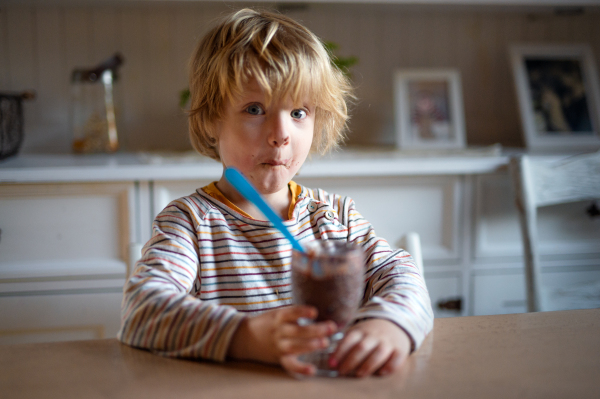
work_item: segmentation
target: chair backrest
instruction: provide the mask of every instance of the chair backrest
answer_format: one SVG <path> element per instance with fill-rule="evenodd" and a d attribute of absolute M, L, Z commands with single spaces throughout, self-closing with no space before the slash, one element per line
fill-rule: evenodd
<path fill-rule="evenodd" d="M 600 152 L 590 154 L 580 155 L 559 160 L 544 158 L 534 158 L 527 156 L 521 156 L 521 172 L 523 176 L 523 181 L 529 185 L 525 187 L 533 204 L 538 207 L 590 199 L 600 198 Z"/>
<path fill-rule="evenodd" d="M 424 279 L 423 263 L 421 246 L 419 233 L 413 232 L 409 232 L 404 235 L 400 240 L 400 246 L 411 254 L 413 258 L 415 263 Z"/>
<path fill-rule="evenodd" d="M 600 152 L 563 158 L 541 156 L 535 157 L 524 155 L 511 158 L 510 166 L 515 192 L 517 209 L 519 214 L 524 246 L 525 269 L 527 300 L 528 311 L 541 311 L 545 309 L 544 300 L 540 292 L 540 280 L 541 274 L 539 256 L 537 248 L 537 208 L 550 205 L 586 200 L 600 199 Z"/>

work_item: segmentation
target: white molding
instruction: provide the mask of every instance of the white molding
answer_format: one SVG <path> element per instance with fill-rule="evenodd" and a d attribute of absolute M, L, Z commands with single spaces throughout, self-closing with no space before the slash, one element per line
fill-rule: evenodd
<path fill-rule="evenodd" d="M 49 260 L 8 262 L 0 264 L 0 283 L 7 282 L 2 280 L 43 278 L 74 277 L 78 277 L 110 275 L 120 275 L 124 276 L 127 269 L 127 264 L 123 260 L 117 259 L 79 259 L 77 260 Z"/>
<path fill-rule="evenodd" d="M 151 160 L 144 156 L 135 154 L 122 154 L 84 157 L 65 154 L 63 155 L 21 155 L 0 163 L 0 183 L 46 183 L 69 182 L 113 182 L 155 180 L 192 180 L 201 179 L 218 180 L 222 173 L 222 165 L 205 157 L 197 156 L 182 156 L 163 157 L 157 156 Z M 303 177 L 381 176 L 453 175 L 490 173 L 507 166 L 508 156 L 492 155 L 477 156 L 477 152 L 464 155 L 427 154 L 423 155 L 392 151 L 342 151 L 325 157 L 309 159 L 302 167 L 298 174 Z"/>
<path fill-rule="evenodd" d="M 89 292 L 102 293 L 103 290 L 109 293 L 121 290 L 125 282 L 125 277 L 122 272 L 120 278 L 78 279 L 52 280 L 40 281 L 28 281 L 8 282 L 0 283 L 0 297 L 17 296 L 59 295 L 63 293 L 76 292 L 83 290 L 88 290 Z"/>

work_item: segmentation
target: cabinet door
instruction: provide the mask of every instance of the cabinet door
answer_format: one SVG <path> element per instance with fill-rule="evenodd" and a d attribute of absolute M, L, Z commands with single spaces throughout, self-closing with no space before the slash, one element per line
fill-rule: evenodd
<path fill-rule="evenodd" d="M 385 238 L 393 247 L 398 246 L 401 238 L 405 233 L 414 231 L 420 234 L 424 261 L 436 260 L 438 264 L 454 264 L 458 262 L 460 243 L 460 202 L 463 194 L 460 178 L 456 176 L 440 177 L 435 176 L 419 177 L 367 177 L 345 178 L 303 178 L 299 176 L 294 180 L 310 188 L 321 188 L 329 192 L 351 197 L 355 201 L 358 211 L 373 225 L 378 236 Z"/>

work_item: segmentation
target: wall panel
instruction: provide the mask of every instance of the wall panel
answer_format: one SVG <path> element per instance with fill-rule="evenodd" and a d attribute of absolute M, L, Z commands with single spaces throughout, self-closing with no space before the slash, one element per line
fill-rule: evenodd
<path fill-rule="evenodd" d="M 26 139 L 23 150 L 30 152 L 64 152 L 70 147 L 68 96 L 68 78 L 73 67 L 92 65 L 121 50 L 125 58 L 120 85 L 122 93 L 121 119 L 123 134 L 129 137 L 130 150 L 190 150 L 187 134 L 187 120 L 178 105 L 179 92 L 187 86 L 187 62 L 197 40 L 219 16 L 233 9 L 232 5 L 199 2 L 170 4 L 150 2 L 110 6 L 76 5 L 32 6 L 7 5 L 1 9 L 0 40 L 0 90 L 38 89 L 38 101 L 26 104 Z M 487 145 L 498 142 L 506 146 L 522 146 L 521 125 L 507 52 L 509 44 L 520 42 L 584 42 L 592 45 L 596 58 L 600 58 L 600 13 L 597 9 L 578 15 L 557 15 L 545 10 L 538 12 L 512 10 L 490 11 L 486 8 L 462 8 L 410 7 L 398 5 L 312 4 L 305 5 L 284 5 L 282 11 L 302 21 L 322 38 L 340 44 L 340 56 L 356 55 L 361 62 L 351 69 L 359 101 L 353 111 L 350 140 L 353 144 L 389 145 L 394 143 L 393 95 L 392 86 L 393 73 L 397 68 L 450 67 L 459 69 L 462 77 L 468 144 Z"/>
<path fill-rule="evenodd" d="M 39 124 L 36 128 L 45 134 L 36 135 L 36 146 L 41 146 L 51 152 L 70 152 L 70 143 L 71 137 L 66 126 L 69 126 L 69 114 L 63 111 L 69 108 L 69 77 L 64 75 L 61 71 L 65 70 L 65 63 L 66 59 L 63 15 L 60 9 L 54 8 L 40 8 L 35 12 L 36 38 L 38 45 L 37 59 L 38 63 L 37 73 L 39 82 L 37 95 L 35 102 L 38 107 Z"/>

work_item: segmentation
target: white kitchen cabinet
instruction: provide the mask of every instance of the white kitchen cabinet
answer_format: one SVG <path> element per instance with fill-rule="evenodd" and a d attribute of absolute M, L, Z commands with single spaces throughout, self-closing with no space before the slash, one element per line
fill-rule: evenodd
<path fill-rule="evenodd" d="M 150 238 L 152 220 L 171 200 L 187 195 L 219 178 L 222 170 L 218 163 L 196 156 L 179 157 L 119 154 L 111 156 L 84 157 L 64 156 L 22 156 L 0 163 L 0 343 L 113 337 L 119 327 L 122 287 L 129 269 L 140 256 L 140 248 Z M 419 232 L 422 241 L 425 275 L 436 317 L 523 312 L 525 308 L 520 234 L 509 177 L 504 167 L 508 159 L 502 156 L 446 157 L 405 157 L 393 153 L 348 152 L 306 163 L 295 180 L 300 184 L 350 196 L 355 200 L 358 209 L 375 227 L 377 233 L 396 247 L 402 235 L 410 231 Z M 600 273 L 600 219 L 591 219 L 584 213 L 588 204 L 577 203 L 549 209 L 541 211 L 544 282 L 550 289 L 552 310 L 594 306 L 596 299 L 571 296 L 572 288 L 583 287 L 588 280 L 597 279 Z M 447 306 L 462 304 L 460 311 L 439 307 L 440 302 Z"/>
<path fill-rule="evenodd" d="M 136 239 L 135 202 L 135 184 L 120 182 L 113 183 L 5 184 L 0 187 L 0 343 L 27 342 L 81 338 L 100 338 L 115 336 L 120 320 L 120 300 L 130 258 L 130 246 Z"/>
<path fill-rule="evenodd" d="M 435 305 L 439 302 L 461 297 L 463 293 L 462 274 L 453 268 L 448 271 L 430 271 L 427 267 L 428 262 L 435 262 L 447 265 L 455 265 L 459 262 L 460 230 L 460 205 L 463 192 L 463 185 L 459 176 L 429 176 L 413 177 L 409 176 L 347 177 L 305 177 L 301 175 L 293 180 L 309 188 L 321 188 L 329 192 L 346 195 L 354 199 L 358 209 L 374 226 L 378 235 L 386 239 L 392 246 L 397 247 L 400 239 L 406 232 L 417 231 L 421 236 L 424 257 L 426 278 L 436 317 L 456 316 L 462 312 L 438 309 Z M 208 185 L 213 180 L 202 180 L 158 181 L 153 182 L 152 193 L 153 213 L 157 214 L 172 200 L 194 192 L 198 188 Z"/>
<path fill-rule="evenodd" d="M 350 196 L 355 200 L 358 209 L 374 226 L 378 235 L 385 238 L 395 247 L 405 232 L 416 231 L 421 235 L 426 279 L 436 317 L 463 315 L 524 312 L 524 281 L 514 273 L 522 273 L 522 253 L 520 232 L 510 180 L 506 170 L 474 175 L 436 173 L 432 171 L 420 176 L 376 172 L 387 168 L 374 161 L 369 176 L 361 175 L 365 165 L 356 170 L 337 165 L 307 165 L 295 179 L 300 184 Z M 540 215 L 540 224 L 544 229 L 543 242 L 545 266 L 553 269 L 552 282 L 563 275 L 565 287 L 575 284 L 583 276 L 600 272 L 600 219 L 590 219 L 584 211 L 589 204 L 577 203 L 543 210 Z M 153 213 L 157 213 L 173 199 L 192 193 L 195 189 L 209 184 L 213 179 L 154 181 L 152 193 Z M 550 302 L 555 310 L 592 305 L 593 301 L 558 299 Z M 463 306 L 461 311 L 442 309 L 438 304 L 458 301 Z M 569 276 L 569 272 L 585 261 L 586 269 Z M 355 164 L 362 161 L 357 157 Z M 430 167 L 435 161 L 429 160 Z M 317 171 L 321 167 L 320 177 Z"/>

